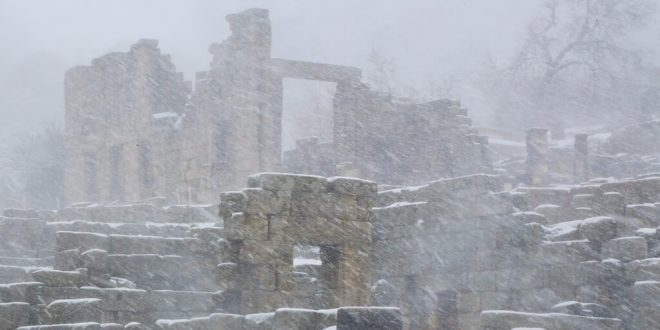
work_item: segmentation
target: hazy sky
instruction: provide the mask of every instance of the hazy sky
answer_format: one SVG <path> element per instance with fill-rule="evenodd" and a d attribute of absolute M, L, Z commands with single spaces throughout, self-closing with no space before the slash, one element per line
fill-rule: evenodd
<path fill-rule="evenodd" d="M 466 76 L 490 53 L 497 58 L 506 58 L 516 49 L 530 20 L 541 10 L 543 0 L 250 0 L 0 0 L 0 38 L 2 45 L 0 56 L 0 109 L 4 123 L 0 123 L 0 131 L 8 126 L 17 127 L 61 120 L 63 105 L 62 79 L 65 68 L 79 64 L 89 64 L 92 59 L 110 51 L 124 51 L 139 38 L 159 38 L 162 51 L 171 54 L 178 69 L 185 72 L 186 79 L 192 79 L 193 72 L 207 69 L 210 56 L 207 50 L 210 43 L 223 40 L 230 33 L 224 17 L 228 14 L 252 7 L 270 8 L 273 30 L 273 56 L 369 68 L 367 60 L 372 48 L 393 59 L 401 79 L 418 86 L 433 77 L 448 75 Z M 474 115 L 480 109 L 470 109 Z"/>

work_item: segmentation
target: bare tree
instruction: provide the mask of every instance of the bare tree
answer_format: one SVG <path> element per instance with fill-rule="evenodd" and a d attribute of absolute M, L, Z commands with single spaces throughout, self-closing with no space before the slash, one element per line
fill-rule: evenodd
<path fill-rule="evenodd" d="M 630 46 L 626 41 L 628 36 L 637 29 L 642 28 L 655 9 L 654 0 L 546 0 L 543 14 L 529 26 L 526 38 L 520 50 L 511 63 L 504 68 L 493 71 L 495 79 L 491 80 L 490 93 L 499 99 L 501 124 L 515 116 L 515 123 L 528 126 L 534 123 L 550 126 L 555 132 L 561 132 L 565 121 L 583 121 L 587 118 L 617 116 L 616 111 L 625 110 L 630 113 L 630 108 L 636 106 L 638 96 L 644 85 L 645 67 L 642 49 Z"/>

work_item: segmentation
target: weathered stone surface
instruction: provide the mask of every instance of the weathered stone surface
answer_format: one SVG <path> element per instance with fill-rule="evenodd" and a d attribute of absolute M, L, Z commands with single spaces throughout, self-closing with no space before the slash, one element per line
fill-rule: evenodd
<path fill-rule="evenodd" d="M 398 308 L 376 307 L 343 307 L 338 309 L 337 314 L 337 330 L 356 330 L 361 329 L 398 330 L 403 329 L 403 324 L 400 311 Z"/>
<path fill-rule="evenodd" d="M 58 251 L 62 251 L 74 249 L 78 249 L 82 252 L 93 249 L 109 250 L 110 246 L 108 236 L 101 234 L 93 233 L 75 232 L 61 231 L 57 233 L 57 241 Z"/>
<path fill-rule="evenodd" d="M 28 325 L 30 321 L 31 308 L 29 304 L 24 302 L 11 302 L 9 303 L 0 303 L 0 329 L 5 330 L 10 330 L 19 327 Z"/>
<path fill-rule="evenodd" d="M 583 220 L 580 225 L 579 229 L 581 236 L 593 242 L 601 243 L 609 240 L 617 236 L 617 225 L 616 221 L 612 218 L 608 217 L 596 217 Z"/>
<path fill-rule="evenodd" d="M 599 318 L 579 316 L 564 314 L 544 314 L 526 313 L 507 311 L 485 311 L 481 313 L 481 326 L 485 329 L 510 329 L 518 327 L 538 327 L 549 330 L 572 329 L 581 329 L 585 330 L 590 329 L 617 330 L 622 329 L 622 320 L 613 318 Z"/>
<path fill-rule="evenodd" d="M 47 307 L 47 311 L 50 316 L 50 322 L 53 324 L 60 324 L 86 322 L 102 322 L 102 317 L 101 300 L 94 298 L 84 298 L 82 299 L 68 299 L 56 300 L 50 303 Z"/>
<path fill-rule="evenodd" d="M 601 251 L 602 258 L 614 258 L 626 262 L 634 260 L 645 259 L 647 256 L 647 241 L 642 237 L 623 237 L 610 240 L 603 245 Z"/>
<path fill-rule="evenodd" d="M 319 321 L 317 318 L 318 314 L 314 310 L 304 309 L 281 308 L 275 311 L 274 320 L 274 329 L 312 329 L 316 328 Z"/>
<path fill-rule="evenodd" d="M 34 280 L 42 283 L 47 286 L 54 287 L 79 287 L 83 285 L 87 282 L 87 271 L 84 269 L 79 269 L 74 271 L 41 270 L 38 270 L 31 273 Z"/>

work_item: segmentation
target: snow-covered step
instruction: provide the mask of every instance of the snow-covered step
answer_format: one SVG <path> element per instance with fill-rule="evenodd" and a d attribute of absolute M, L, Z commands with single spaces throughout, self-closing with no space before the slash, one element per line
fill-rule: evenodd
<path fill-rule="evenodd" d="M 8 303 L 0 303 L 0 330 L 12 330 L 22 326 L 28 325 L 31 317 L 32 310 L 31 306 L 27 303 L 23 302 L 10 302 Z"/>
<path fill-rule="evenodd" d="M 122 235 L 114 234 L 108 235 L 96 233 L 61 231 L 57 233 L 57 251 L 59 252 L 76 249 L 82 252 L 94 249 L 98 249 L 106 251 L 110 254 L 148 254 L 171 255 L 196 256 L 200 254 L 204 249 L 204 241 L 197 238 L 189 237 L 170 237 L 156 236 L 134 235 Z"/>
<path fill-rule="evenodd" d="M 47 305 L 46 310 L 49 317 L 49 323 L 54 324 L 76 323 L 87 322 L 102 322 L 103 314 L 101 306 L 101 299 L 95 298 L 80 298 L 78 299 L 62 299 L 56 300 Z"/>
<path fill-rule="evenodd" d="M 660 281 L 660 258 L 649 258 L 647 259 L 636 260 L 626 264 L 626 268 L 627 272 L 631 278 L 636 281 Z"/>
<path fill-rule="evenodd" d="M 0 265 L 10 266 L 29 267 L 42 267 L 51 266 L 54 261 L 52 257 L 40 258 L 30 258 L 14 257 L 10 257 L 0 256 Z"/>
<path fill-rule="evenodd" d="M 32 271 L 37 270 L 37 268 L 31 267 L 9 266 L 4 265 L 0 265 L 0 284 L 8 284 L 22 282 L 30 282 L 34 280 L 31 274 Z"/>

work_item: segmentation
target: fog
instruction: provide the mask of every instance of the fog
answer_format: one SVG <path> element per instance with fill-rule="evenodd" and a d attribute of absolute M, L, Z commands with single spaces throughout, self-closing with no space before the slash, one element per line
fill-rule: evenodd
<path fill-rule="evenodd" d="M 0 80 L 5 87 L 0 92 L 3 135 L 52 122 L 61 122 L 63 115 L 63 71 L 75 65 L 88 65 L 92 59 L 108 52 L 125 50 L 139 38 L 158 38 L 162 52 L 172 55 L 173 61 L 190 81 L 194 72 L 206 70 L 210 61 L 209 44 L 223 40 L 229 33 L 224 16 L 253 6 L 270 9 L 273 26 L 273 57 L 278 57 L 362 67 L 368 73 L 370 52 L 374 49 L 393 60 L 399 80 L 417 87 L 450 75 L 458 77 L 469 76 L 489 54 L 504 59 L 510 57 L 530 21 L 543 3 L 535 0 L 475 1 L 450 0 L 446 1 L 421 0 L 400 2 L 395 0 L 378 1 L 241 1 L 221 0 L 166 1 L 146 0 L 93 1 L 79 0 L 47 1 L 30 0 L 20 1 L 2 0 L 0 4 L 0 36 L 4 45 L 0 58 Z M 470 109 L 474 115 L 479 115 L 479 109 Z"/>
<path fill-rule="evenodd" d="M 589 329 L 630 330 L 660 329 L 660 0 L 0 0 L 0 267 L 0 330 L 60 329 L 159 330 L 427 330 Z"/>

